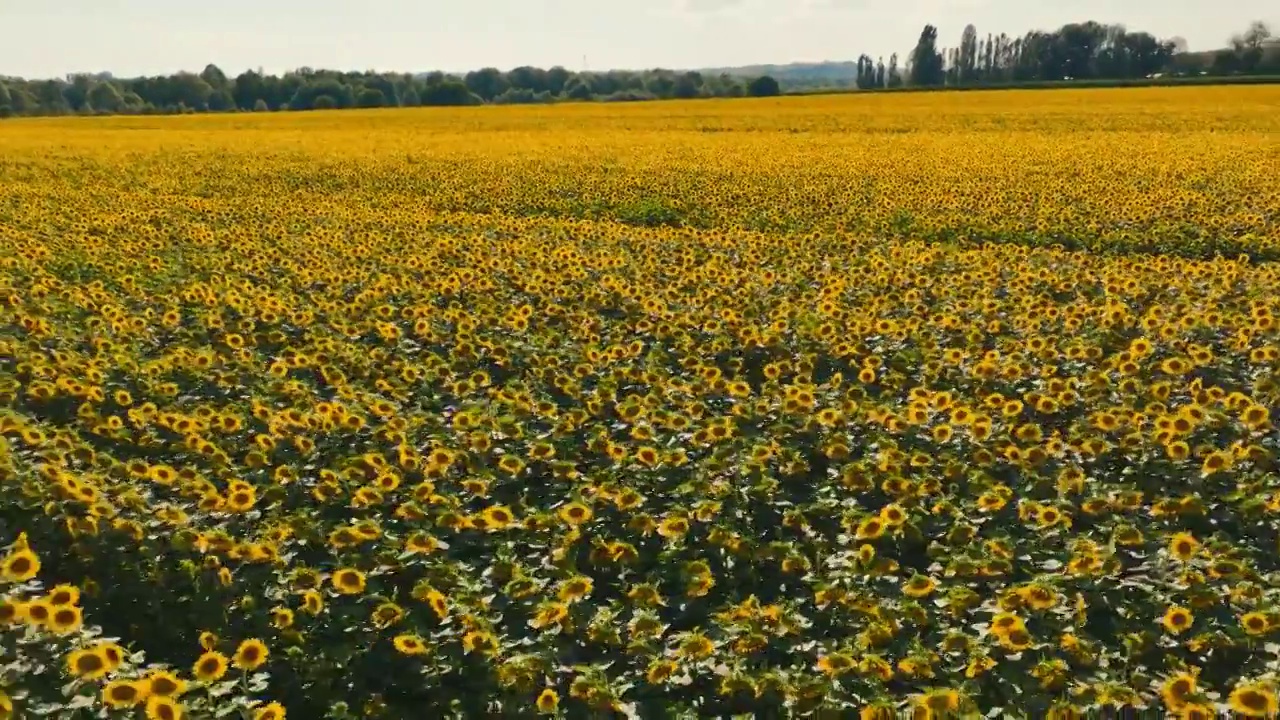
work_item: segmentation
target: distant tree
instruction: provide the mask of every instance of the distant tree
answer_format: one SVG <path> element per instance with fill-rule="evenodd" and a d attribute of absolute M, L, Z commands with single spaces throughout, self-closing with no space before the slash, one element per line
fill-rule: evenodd
<path fill-rule="evenodd" d="M 781 94 L 781 89 L 778 81 L 771 76 L 767 75 L 763 75 L 753 79 L 747 84 L 746 91 L 747 95 L 751 97 L 773 97 Z"/>
<path fill-rule="evenodd" d="M 311 98 L 307 109 L 320 110 L 326 110 L 338 108 L 338 103 L 332 96 L 321 94 Z"/>
<path fill-rule="evenodd" d="M 931 25 L 926 25 L 922 31 L 916 46 L 911 53 L 910 60 L 911 65 L 909 81 L 913 86 L 938 86 L 943 84 L 944 78 L 943 56 L 937 50 L 937 29 Z"/>
<path fill-rule="evenodd" d="M 354 77 L 348 82 L 362 84 L 367 88 L 376 89 L 382 93 L 383 99 L 378 107 L 398 107 L 401 103 L 401 84 L 393 75 L 367 73 L 360 76 Z"/>
<path fill-rule="evenodd" d="M 300 86 L 288 103 L 291 110 L 329 109 L 333 107 L 342 108 L 348 108 L 355 106 L 354 90 L 348 85 L 333 77 L 323 77 L 318 76 Z M 316 107 L 316 101 L 322 97 L 328 98 L 324 107 Z"/>
<path fill-rule="evenodd" d="M 676 80 L 673 90 L 674 97 L 682 99 L 689 99 L 699 97 L 703 82 L 701 74 L 693 71 L 681 74 Z"/>
<path fill-rule="evenodd" d="M 549 79 L 547 70 L 529 66 L 522 66 L 513 69 L 507 73 L 507 81 L 511 88 L 527 90 L 537 93 L 549 89 Z"/>
<path fill-rule="evenodd" d="M 206 101 L 209 110 L 215 112 L 223 112 L 235 110 L 237 107 L 232 91 L 226 83 L 221 86 L 215 87 L 210 93 Z"/>
<path fill-rule="evenodd" d="M 465 86 L 473 93 L 488 102 L 508 88 L 508 83 L 505 76 L 500 70 L 491 67 L 467 73 L 464 79 Z"/>
<path fill-rule="evenodd" d="M 871 88 L 874 83 L 874 67 L 873 62 L 869 56 L 863 54 L 858 57 L 856 62 L 855 77 L 855 86 L 859 89 L 865 90 Z"/>
<path fill-rule="evenodd" d="M 258 100 L 267 100 L 266 84 L 262 75 L 251 70 L 238 74 L 231 84 L 232 88 L 232 96 L 237 107 L 246 110 L 254 108 Z"/>
<path fill-rule="evenodd" d="M 1264 44 L 1273 37 L 1271 31 L 1267 24 L 1261 21 L 1254 21 L 1238 40 L 1233 42 L 1236 47 L 1239 58 L 1239 66 L 1241 71 L 1247 73 L 1255 72 L 1264 58 Z"/>
<path fill-rule="evenodd" d="M 51 115 L 61 115 L 71 112 L 71 108 L 66 98 L 63 94 L 63 83 L 55 80 L 48 80 L 37 83 L 35 93 L 41 113 Z"/>
<path fill-rule="evenodd" d="M 13 114 L 18 115 L 25 115 L 38 114 L 41 112 L 39 102 L 29 88 L 19 87 L 10 87 L 11 105 Z"/>
<path fill-rule="evenodd" d="M 484 100 L 473 93 L 461 82 L 454 80 L 444 80 L 438 84 L 426 86 L 421 93 L 422 104 L 432 106 L 461 106 L 479 104 Z"/>
<path fill-rule="evenodd" d="M 903 78 L 899 66 L 899 60 L 897 52 L 890 55 L 890 59 L 887 71 L 886 86 L 890 88 L 896 88 L 903 86 Z"/>
<path fill-rule="evenodd" d="M 646 91 L 658 98 L 669 98 L 674 96 L 675 83 L 675 79 L 670 72 L 664 71 L 652 71 L 642 85 Z"/>
<path fill-rule="evenodd" d="M 547 75 L 546 80 L 547 84 L 545 89 L 553 94 L 558 95 L 563 94 L 568 83 L 573 74 L 562 66 L 554 66 L 547 70 Z"/>
<path fill-rule="evenodd" d="M 170 78 L 171 98 L 174 102 L 197 111 L 207 110 L 207 100 L 213 89 L 202 77 L 193 73 L 179 73 Z"/>
<path fill-rule="evenodd" d="M 226 75 L 217 65 L 211 63 L 207 65 L 200 74 L 200 78 L 210 85 L 213 88 L 218 89 L 225 88 L 230 84 Z"/>
<path fill-rule="evenodd" d="M 570 79 L 566 85 L 563 93 L 565 97 L 580 101 L 593 99 L 595 92 L 591 77 L 583 74 L 579 74 Z"/>
<path fill-rule="evenodd" d="M 268 104 L 266 100 L 259 98 L 254 103 L 252 109 L 256 112 L 268 112 L 270 109 Z"/>
<path fill-rule="evenodd" d="M 978 44 L 977 31 L 974 25 L 969 24 L 964 27 L 958 52 L 958 59 L 957 68 L 958 82 L 966 84 L 971 83 L 976 80 L 978 64 Z"/>
<path fill-rule="evenodd" d="M 118 113 L 125 107 L 124 99 L 118 88 L 112 82 L 99 82 L 88 91 L 87 101 L 96 111 L 107 113 Z"/>
<path fill-rule="evenodd" d="M 359 107 L 366 108 L 372 108 L 383 107 L 386 103 L 386 97 L 381 89 L 370 87 L 366 87 L 360 91 L 357 97 L 357 103 Z"/>
<path fill-rule="evenodd" d="M 408 107 L 414 107 L 423 104 L 417 91 L 411 86 L 409 86 L 401 97 L 401 105 Z"/>
<path fill-rule="evenodd" d="M 72 112 L 84 112 L 84 105 L 88 102 L 89 93 L 97 82 L 93 75 L 86 73 L 81 73 L 68 76 L 67 81 L 61 92 Z"/>
<path fill-rule="evenodd" d="M 0 82 L 0 113 L 7 109 L 11 115 L 13 111 L 13 103 L 12 94 L 4 82 Z"/>

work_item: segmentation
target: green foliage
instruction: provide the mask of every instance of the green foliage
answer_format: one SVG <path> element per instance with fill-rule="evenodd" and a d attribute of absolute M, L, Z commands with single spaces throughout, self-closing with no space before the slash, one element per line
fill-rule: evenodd
<path fill-rule="evenodd" d="M 943 58 L 937 47 L 937 29 L 932 25 L 926 25 L 922 31 L 919 39 L 911 54 L 911 64 L 910 81 L 912 85 L 923 86 L 936 86 L 944 83 Z"/>
<path fill-rule="evenodd" d="M 781 91 L 778 81 L 769 75 L 763 75 L 749 82 L 747 89 L 747 95 L 753 97 L 770 97 L 779 95 Z"/>

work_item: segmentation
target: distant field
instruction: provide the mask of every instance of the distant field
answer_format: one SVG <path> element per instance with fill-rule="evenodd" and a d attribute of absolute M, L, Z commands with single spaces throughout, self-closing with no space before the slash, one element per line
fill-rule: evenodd
<path fill-rule="evenodd" d="M 1262 86 L 852 95 L 764 100 L 6 121 L 0 132 L 0 717 L 212 718 L 673 717 L 1057 717 L 1122 706 L 1203 719 L 1222 709 L 1265 718 L 1280 710 L 1280 483 L 1275 426 L 1280 390 L 1280 87 Z"/>
<path fill-rule="evenodd" d="M 343 199 L 338 204 L 320 202 L 307 217 L 348 227 L 353 213 L 379 207 L 382 217 L 457 211 L 515 217 L 614 219 L 625 223 L 790 232 L 822 231 L 919 239 L 990 240 L 1100 248 L 1153 249 L 1189 255 L 1247 252 L 1274 255 L 1280 235 L 1275 167 L 1280 155 L 1280 88 L 1268 86 L 879 95 L 641 104 L 632 106 L 592 105 L 189 117 L 13 121 L 0 130 L 0 171 L 10 208 L 5 225 L 30 231 L 52 222 L 55 233 L 78 219 L 72 211 L 48 216 L 43 206 L 54 194 L 76 189 L 65 211 L 111 199 L 111 206 L 186 221 L 191 210 L 207 208 L 260 221 L 263 201 Z M 128 220 L 120 220 L 120 233 L 133 231 Z"/>

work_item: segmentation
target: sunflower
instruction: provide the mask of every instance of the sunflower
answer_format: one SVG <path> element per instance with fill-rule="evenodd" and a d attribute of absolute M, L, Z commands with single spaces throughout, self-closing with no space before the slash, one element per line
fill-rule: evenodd
<path fill-rule="evenodd" d="M 46 598 L 49 603 L 55 607 L 75 605 L 78 603 L 81 595 L 80 589 L 73 585 L 65 584 L 61 584 L 54 587 L 48 594 Z"/>
<path fill-rule="evenodd" d="M 855 532 L 855 538 L 859 540 L 872 540 L 877 539 L 884 535 L 886 525 L 883 519 L 878 516 L 873 516 L 864 519 L 858 523 Z"/>
<path fill-rule="evenodd" d="M 393 640 L 393 644 L 397 652 L 407 656 L 422 655 L 427 653 L 427 646 L 420 636 L 412 634 L 402 634 L 396 636 Z"/>
<path fill-rule="evenodd" d="M 19 623 L 25 621 L 27 617 L 27 608 L 26 604 L 8 597 L 0 597 L 0 628 Z"/>
<path fill-rule="evenodd" d="M 284 706 L 278 702 L 272 702 L 254 710 L 253 720 L 285 720 L 286 716 L 286 710 Z"/>
<path fill-rule="evenodd" d="M 518 475 L 524 469 L 525 465 L 523 461 L 518 457 L 509 454 L 504 456 L 498 461 L 498 466 L 501 470 L 509 475 Z"/>
<path fill-rule="evenodd" d="M 672 539 L 682 537 L 689 532 L 690 526 L 688 519 L 680 516 L 675 516 L 663 520 L 657 527 L 657 532 L 661 537 Z"/>
<path fill-rule="evenodd" d="M 1243 615 L 1240 620 L 1241 625 L 1247 634 L 1254 636 L 1262 635 L 1270 630 L 1270 622 L 1266 614 L 1259 612 L 1250 612 Z"/>
<path fill-rule="evenodd" d="M 836 677 L 852 670 L 856 664 L 852 656 L 846 653 L 841 652 L 837 652 L 821 656 L 818 660 L 816 667 L 821 672 L 832 677 Z"/>
<path fill-rule="evenodd" d="M 571 502 L 560 508 L 558 515 L 563 522 L 575 527 L 584 524 L 592 519 L 593 513 L 589 507 L 579 502 Z"/>
<path fill-rule="evenodd" d="M 366 584 L 366 577 L 364 573 L 358 570 L 351 568 L 344 568 L 336 571 L 332 576 L 331 581 L 336 591 L 342 594 L 349 595 L 359 594 L 364 591 Z"/>
<path fill-rule="evenodd" d="M 1193 536 L 1188 533 L 1181 532 L 1174 535 L 1170 540 L 1168 547 L 1168 551 L 1173 557 L 1182 562 L 1189 562 L 1196 554 L 1200 547 L 1200 543 Z"/>
<path fill-rule="evenodd" d="M 55 633 L 63 635 L 76 631 L 82 626 L 82 610 L 76 606 L 62 606 L 54 607 L 48 621 L 48 628 Z"/>
<path fill-rule="evenodd" d="M 665 659 L 660 659 L 651 662 L 646 670 L 646 680 L 651 684 L 656 684 L 663 683 L 674 675 L 679 666 L 673 661 Z"/>
<path fill-rule="evenodd" d="M 423 554 L 432 552 L 441 547 L 439 541 L 434 537 L 427 533 L 420 531 L 415 531 L 405 540 L 405 552 L 412 554 L 422 553 Z"/>
<path fill-rule="evenodd" d="M 1242 423 L 1251 429 L 1258 430 L 1266 428 L 1269 423 L 1269 409 L 1262 405 L 1252 404 L 1244 409 L 1240 416 Z"/>
<path fill-rule="evenodd" d="M 1015 652 L 1020 652 L 1030 647 L 1033 642 L 1032 638 L 1028 632 L 1024 629 L 1015 629 L 997 637 L 1001 646 L 1008 650 Z"/>
<path fill-rule="evenodd" d="M 23 548 L 12 551 L 0 561 L 0 578 L 9 582 L 24 582 L 36 577 L 41 567 L 41 563 L 37 555 L 29 549 Z"/>
<path fill-rule="evenodd" d="M 25 614 L 28 623 L 39 627 L 45 626 L 50 622 L 54 608 L 48 603 L 47 599 L 42 598 L 25 604 Z"/>
<path fill-rule="evenodd" d="M 1058 596 L 1051 588 L 1038 584 L 1030 584 L 1020 589 L 1018 594 L 1028 607 L 1034 610 L 1041 611 L 1049 609 L 1056 605 L 1058 601 Z"/>
<path fill-rule="evenodd" d="M 123 709 L 135 706 L 146 699 L 149 693 L 149 689 L 146 683 L 132 681 L 119 680 L 108 683 L 103 689 L 102 696 L 103 703 L 114 709 Z"/>
<path fill-rule="evenodd" d="M 893 527 L 898 527 L 905 523 L 907 516 L 906 511 L 899 505 L 895 503 L 890 503 L 882 508 L 879 515 L 886 525 Z"/>
<path fill-rule="evenodd" d="M 539 607 L 534 616 L 529 622 L 529 625 L 535 629 L 540 629 L 560 624 L 568 615 L 569 611 L 568 605 L 558 602 L 549 602 L 544 604 Z"/>
<path fill-rule="evenodd" d="M 690 633 L 681 643 L 677 651 L 678 655 L 682 657 L 694 660 L 701 660 L 709 657 L 715 652 L 715 647 L 711 640 L 699 633 Z"/>
<path fill-rule="evenodd" d="M 1182 607 L 1174 606 L 1169 608 L 1160 620 L 1161 625 L 1171 634 L 1180 634 L 1190 628 L 1194 620 L 1194 617 L 1191 611 Z"/>
<path fill-rule="evenodd" d="M 509 507 L 502 505 L 497 505 L 487 508 L 480 514 L 489 530 L 501 530 L 507 528 L 514 520 L 514 515 Z"/>
<path fill-rule="evenodd" d="M 85 679 L 92 680 L 100 679 L 110 671 L 110 665 L 98 648 L 87 649 L 74 651 L 67 656 L 66 665 L 69 674 Z"/>
<path fill-rule="evenodd" d="M 390 602 L 386 602 L 377 606 L 373 612 L 373 624 L 378 627 L 384 629 L 389 627 L 399 622 L 404 616 L 404 611 L 399 605 Z"/>
<path fill-rule="evenodd" d="M 991 632 L 998 637 L 1017 631 L 1025 629 L 1024 621 L 1018 616 L 1012 613 L 1006 612 L 995 615 L 990 625 Z"/>
<path fill-rule="evenodd" d="M 322 595 L 316 590 L 307 590 L 302 594 L 303 602 L 303 610 L 312 615 L 317 615 L 324 609 L 324 600 Z"/>
<path fill-rule="evenodd" d="M 206 683 L 211 683 L 220 679 L 225 675 L 228 665 L 228 658 L 221 653 L 211 650 L 207 650 L 193 663 L 192 674 L 196 679 Z"/>
<path fill-rule="evenodd" d="M 149 684 L 149 694 L 153 696 L 170 697 L 178 697 L 186 691 L 186 682 L 182 680 L 172 673 L 164 670 L 158 670 L 150 673 L 146 679 Z"/>
<path fill-rule="evenodd" d="M 479 630 L 471 630 L 464 635 L 462 642 L 465 653 L 479 652 L 477 653 L 487 654 L 497 650 L 497 643 L 494 637 L 489 633 Z"/>
<path fill-rule="evenodd" d="M 292 627 L 295 621 L 295 616 L 293 610 L 283 607 L 277 607 L 272 610 L 272 625 L 278 629 L 286 629 Z"/>
<path fill-rule="evenodd" d="M 929 711 L 931 717 L 945 717 L 959 709 L 961 701 L 961 695 L 953 689 L 939 689 L 928 692 L 916 699 L 916 705 Z"/>
<path fill-rule="evenodd" d="M 257 639 L 248 639 L 240 643 L 236 650 L 232 661 L 234 666 L 244 671 L 252 671 L 264 664 L 269 656 L 269 651 L 264 643 Z"/>
<path fill-rule="evenodd" d="M 185 716 L 184 708 L 178 701 L 166 696 L 153 694 L 146 702 L 146 715 L 149 720 L 182 720 Z"/>
<path fill-rule="evenodd" d="M 576 602 L 591 594 L 595 582 L 590 578 L 586 576 L 576 576 L 564 581 L 561 585 L 557 593 L 560 600 L 571 603 Z"/>
<path fill-rule="evenodd" d="M 928 576 L 916 574 L 903 585 L 903 593 L 908 596 L 914 598 L 921 598 L 926 597 L 933 592 L 937 586 L 937 582 Z"/>
<path fill-rule="evenodd" d="M 125 656 L 124 649 L 115 643 L 111 642 L 98 643 L 95 648 L 105 660 L 111 672 L 118 668 L 123 664 Z"/>
<path fill-rule="evenodd" d="M 539 712 L 545 714 L 552 714 L 556 712 L 559 706 L 559 695 L 554 689 L 546 688 L 538 696 L 536 702 L 536 707 Z"/>
<path fill-rule="evenodd" d="M 1280 709 L 1276 694 L 1271 688 L 1262 684 L 1246 683 L 1237 686 L 1229 695 L 1228 704 L 1231 710 L 1241 716 L 1253 718 L 1264 717 L 1274 717 Z"/>
<path fill-rule="evenodd" d="M 1195 694 L 1197 689 L 1197 677 L 1191 673 L 1179 673 L 1166 680 L 1161 687 L 1160 694 L 1166 706 L 1170 709 L 1176 711 L 1187 705 Z"/>
<path fill-rule="evenodd" d="M 898 715 L 896 709 L 891 705 L 879 703 L 862 707 L 859 711 L 858 716 L 858 720 L 894 720 Z"/>
<path fill-rule="evenodd" d="M 1210 705 L 1198 703 L 1189 703 L 1184 705 L 1180 708 L 1178 716 L 1179 720 L 1217 720 L 1220 716 L 1216 708 Z"/>

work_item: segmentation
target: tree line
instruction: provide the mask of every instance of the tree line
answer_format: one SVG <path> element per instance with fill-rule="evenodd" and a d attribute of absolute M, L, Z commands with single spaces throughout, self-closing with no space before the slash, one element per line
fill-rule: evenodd
<path fill-rule="evenodd" d="M 64 79 L 27 80 L 0 77 L 0 115 L 42 115 L 307 110 L 362 107 L 439 106 L 546 103 L 567 100 L 630 101 L 683 98 L 763 96 L 780 94 L 780 86 L 770 77 L 743 79 L 724 74 L 709 77 L 695 71 L 681 72 L 661 69 L 645 71 L 573 72 L 561 67 L 549 68 L 521 67 L 505 72 L 491 67 L 455 76 L 436 71 L 424 74 L 332 71 L 304 68 L 277 76 L 250 69 L 231 78 L 212 63 L 199 73 L 181 72 L 169 76 L 116 78 L 108 73 L 71 75 Z"/>
<path fill-rule="evenodd" d="M 181 72 L 168 76 L 116 78 L 109 73 L 71 75 L 60 79 L 27 80 L 0 76 L 0 116 L 41 115 L 307 110 L 336 108 L 546 103 L 569 100 L 629 101 L 778 95 L 784 88 L 770 75 L 742 78 L 728 72 L 708 73 L 659 69 L 640 71 L 575 72 L 559 66 L 548 69 L 526 66 L 504 71 L 491 67 L 459 75 L 434 72 L 424 74 L 332 71 L 303 68 L 277 76 L 250 69 L 232 78 L 212 63 L 199 73 Z M 1003 34 L 981 38 L 973 25 L 967 25 L 957 46 L 940 47 L 936 27 L 927 25 L 904 63 L 892 54 L 887 63 L 862 54 L 852 66 L 853 76 L 846 84 L 866 90 L 910 86 L 981 86 L 1025 82 L 1148 78 L 1158 74 L 1203 75 L 1280 74 L 1280 48 L 1263 22 L 1232 38 L 1230 46 L 1215 53 L 1185 54 L 1177 40 L 1159 40 L 1148 33 L 1090 21 L 1065 25 L 1054 32 L 1032 31 L 1016 39 Z"/>
<path fill-rule="evenodd" d="M 965 27 L 958 46 L 940 48 L 936 27 L 927 24 L 908 60 L 907 84 L 918 86 L 944 86 L 961 87 L 1036 82 L 1100 80 L 1133 80 L 1169 75 L 1189 76 L 1280 75 L 1280 48 L 1265 23 L 1254 21 L 1246 31 L 1231 38 L 1229 47 L 1210 53 L 1186 53 L 1184 40 L 1174 39 L 1159 40 L 1148 32 L 1131 32 L 1122 26 L 1090 22 L 1068 24 L 1053 32 L 1031 31 L 1018 38 L 1003 34 L 981 38 L 972 23 Z M 879 78 L 868 71 L 867 81 L 879 86 Z"/>

